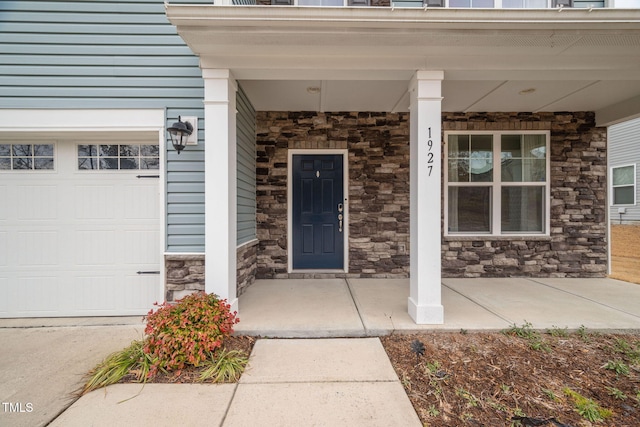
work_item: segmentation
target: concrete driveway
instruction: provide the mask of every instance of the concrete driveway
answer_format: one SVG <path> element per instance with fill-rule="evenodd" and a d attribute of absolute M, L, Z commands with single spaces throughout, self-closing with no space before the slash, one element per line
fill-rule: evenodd
<path fill-rule="evenodd" d="M 144 326 L 140 316 L 133 318 L 106 319 L 102 318 L 84 319 L 51 319 L 42 324 L 43 320 L 31 319 L 0 319 L 0 426 L 25 427 L 42 426 L 46 425 L 76 400 L 72 393 L 83 384 L 83 375 L 111 353 L 128 346 L 131 341 L 142 337 Z"/>

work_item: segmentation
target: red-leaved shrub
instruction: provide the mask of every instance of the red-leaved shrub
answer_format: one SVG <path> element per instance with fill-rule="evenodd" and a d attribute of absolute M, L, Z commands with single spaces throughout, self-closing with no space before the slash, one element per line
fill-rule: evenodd
<path fill-rule="evenodd" d="M 233 333 L 233 326 L 239 322 L 236 312 L 230 312 L 230 306 L 225 299 L 220 299 L 214 294 L 207 294 L 203 292 L 199 292 L 187 296 L 173 304 L 165 303 L 158 305 L 157 311 L 151 310 L 147 316 L 146 335 L 144 352 L 152 358 L 152 365 L 149 376 L 153 376 L 161 369 L 169 371 L 182 369 L 187 365 L 197 366 L 213 352 L 222 345 L 224 339 Z"/>

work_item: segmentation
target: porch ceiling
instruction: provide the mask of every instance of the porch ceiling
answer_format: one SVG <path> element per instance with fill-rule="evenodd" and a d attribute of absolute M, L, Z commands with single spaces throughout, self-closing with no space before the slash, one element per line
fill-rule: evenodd
<path fill-rule="evenodd" d="M 242 85 L 257 110 L 364 111 L 408 111 L 407 84 L 416 70 L 444 70 L 443 93 L 443 111 L 596 111 L 599 124 L 604 125 L 640 115 L 640 10 L 605 9 L 535 10 L 475 9 L 311 8 L 307 7 L 167 5 L 167 16 L 193 51 L 200 56 L 202 68 L 229 68 Z"/>

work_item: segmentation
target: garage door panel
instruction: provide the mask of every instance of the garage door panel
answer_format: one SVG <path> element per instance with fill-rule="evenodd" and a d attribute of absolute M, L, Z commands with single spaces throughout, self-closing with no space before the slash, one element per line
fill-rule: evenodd
<path fill-rule="evenodd" d="M 0 203 L 0 224 L 8 219 L 8 195 L 7 186 L 0 185 L 0 199 L 3 203 Z"/>
<path fill-rule="evenodd" d="M 9 250 L 9 233 L 0 231 L 0 267 L 4 267 L 8 265 Z M 2 278 L 3 274 L 0 274 L 0 278 Z"/>
<path fill-rule="evenodd" d="M 58 219 L 58 191 L 55 185 L 22 185 L 18 187 L 18 193 L 15 199 L 18 209 L 18 215 L 21 222 L 39 220 L 53 220 Z"/>
<path fill-rule="evenodd" d="M 138 311 L 143 310 L 145 315 L 150 309 L 154 308 L 153 303 L 157 302 L 158 296 L 156 290 L 158 285 L 156 285 L 158 276 L 154 275 L 136 275 L 125 276 L 124 281 L 124 291 L 129 297 L 124 300 L 124 309 L 132 311 L 130 310 Z M 151 303 L 141 304 L 141 302 L 151 301 L 149 302 Z"/>
<path fill-rule="evenodd" d="M 112 311 L 116 309 L 116 302 L 119 299 L 116 296 L 118 285 L 115 274 L 103 274 L 101 275 L 93 274 L 91 275 L 75 277 L 73 285 L 68 294 L 72 296 L 70 299 L 72 302 L 69 308 L 74 311 L 79 312 L 85 311 L 89 312 L 96 311 Z"/>
<path fill-rule="evenodd" d="M 157 207 L 159 203 L 159 199 L 157 191 L 150 191 L 148 185 L 143 185 L 129 186 L 124 189 L 122 206 L 123 208 L 123 218 L 128 219 L 155 220 L 159 219 L 159 211 Z M 157 185 L 157 183 L 149 182 L 149 184 Z"/>
<path fill-rule="evenodd" d="M 109 219 L 116 220 L 115 212 L 115 208 L 117 201 L 114 199 L 115 191 L 112 186 L 89 185 L 79 185 L 75 187 L 74 195 L 75 213 L 74 218 L 81 220 L 92 220 L 96 221 Z"/>
<path fill-rule="evenodd" d="M 0 270 L 0 317 L 4 317 L 9 312 L 10 308 L 9 302 L 15 301 L 15 297 L 11 294 L 15 291 L 9 288 L 9 281 L 7 277 L 3 277 L 2 270 Z"/>
<path fill-rule="evenodd" d="M 18 232 L 14 243 L 17 256 L 17 264 L 21 266 L 29 266 L 33 267 L 58 265 L 60 262 L 59 256 L 60 252 L 59 241 L 59 233 L 56 231 L 41 231 L 35 230 L 33 231 L 24 231 Z"/>
<path fill-rule="evenodd" d="M 17 289 L 18 307 L 20 312 L 24 314 L 40 314 L 44 315 L 56 313 L 60 308 L 58 302 L 58 298 L 52 298 L 51 295 L 59 295 L 60 289 L 59 283 L 61 278 L 49 275 L 35 276 L 18 278 L 15 282 Z"/>
<path fill-rule="evenodd" d="M 121 253 L 125 256 L 122 262 L 130 265 L 143 267 L 153 265 L 158 265 L 159 261 L 159 252 L 155 249 L 159 247 L 159 237 L 157 232 L 150 231 L 123 231 L 124 237 L 122 240 L 124 243 Z"/>
<path fill-rule="evenodd" d="M 116 264 L 117 249 L 115 244 L 117 231 L 112 229 L 110 230 L 79 230 L 74 233 L 75 237 L 73 240 L 75 247 L 71 249 L 75 252 L 75 263 L 80 266 L 103 265 L 108 265 L 112 266 Z"/>

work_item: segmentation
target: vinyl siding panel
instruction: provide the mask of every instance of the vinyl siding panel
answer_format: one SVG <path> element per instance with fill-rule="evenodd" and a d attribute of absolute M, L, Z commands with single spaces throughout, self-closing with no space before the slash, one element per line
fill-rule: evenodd
<path fill-rule="evenodd" d="M 236 100 L 238 114 L 236 115 L 237 123 L 237 165 L 238 169 L 237 178 L 237 245 L 256 239 L 256 156 L 255 131 L 256 113 L 241 87 L 239 87 Z"/>
<path fill-rule="evenodd" d="M 183 42 L 166 18 L 163 0 L 135 0 L 19 1 L 5 0 L 0 2 L 0 108 L 100 109 L 109 108 L 162 108 L 166 110 L 166 124 L 171 125 L 179 115 L 199 117 L 199 145 L 188 147 L 179 157 L 168 142 L 166 172 L 167 250 L 171 252 L 204 252 L 204 157 L 203 82 L 198 59 Z M 197 3 L 210 4 L 210 0 L 172 0 L 173 3 Z"/>
<path fill-rule="evenodd" d="M 640 119 L 635 119 L 608 127 L 609 164 L 609 180 L 611 176 L 611 169 L 614 167 L 636 164 L 636 206 L 631 206 L 625 205 L 626 213 L 622 215 L 623 221 L 640 221 L 640 207 L 637 202 L 640 202 Z M 620 217 L 618 210 L 618 206 L 610 206 L 610 218 L 613 223 L 619 223 Z M 611 182 L 609 182 L 609 203 L 612 204 L 611 195 Z"/>

